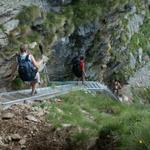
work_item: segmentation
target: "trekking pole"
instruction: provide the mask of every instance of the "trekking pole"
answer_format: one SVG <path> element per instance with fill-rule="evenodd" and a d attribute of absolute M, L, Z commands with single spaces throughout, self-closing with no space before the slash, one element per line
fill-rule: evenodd
<path fill-rule="evenodd" d="M 45 62 L 44 66 L 43 70 L 44 68 L 44 72 L 46 76 L 47 82 L 50 83 L 50 82 L 47 69 L 46 63 Z M 39 49 L 42 56 L 44 54 L 43 49 L 43 47 L 41 43 L 39 45 Z"/>

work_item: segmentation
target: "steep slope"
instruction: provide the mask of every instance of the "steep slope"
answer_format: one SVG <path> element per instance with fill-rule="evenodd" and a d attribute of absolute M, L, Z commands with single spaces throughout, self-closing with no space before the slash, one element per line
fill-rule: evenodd
<path fill-rule="evenodd" d="M 5 12 L 9 11 L 9 7 L 14 8 L 12 13 L 7 13 L 7 15 L 2 15 L 2 20 L 9 20 L 1 23 L 1 38 L 0 43 L 2 48 L 0 53 L 2 57 L 0 61 L 0 81 L 6 83 L 8 75 L 9 75 L 12 61 L 8 61 L 8 58 L 18 50 L 19 46 L 22 42 L 28 43 L 32 52 L 38 57 L 39 57 L 38 43 L 42 43 L 46 54 L 51 58 L 48 65 L 48 72 L 51 80 L 57 80 L 74 79 L 71 70 L 71 61 L 74 56 L 82 54 L 86 57 L 87 75 L 87 79 L 97 80 L 110 83 L 112 79 L 117 79 L 124 83 L 144 62 L 149 61 L 149 36 L 148 28 L 150 23 L 149 18 L 149 1 L 132 0 L 128 1 L 123 0 L 111 1 L 113 0 L 101 1 L 94 0 L 92 2 L 88 0 L 82 1 L 83 0 L 73 1 L 75 0 L 54 1 L 38 0 L 29 2 L 20 0 L 21 1 L 13 2 L 8 4 L 8 0 L 3 2 L 8 8 Z M 24 5 L 29 7 L 21 7 Z M 35 7 L 31 4 L 37 5 Z"/>

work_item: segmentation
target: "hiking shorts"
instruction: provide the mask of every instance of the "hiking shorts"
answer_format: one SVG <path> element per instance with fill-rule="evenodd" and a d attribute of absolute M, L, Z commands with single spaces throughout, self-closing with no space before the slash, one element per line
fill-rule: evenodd
<path fill-rule="evenodd" d="M 40 83 L 40 76 L 39 72 L 37 72 L 35 77 L 34 80 L 30 81 L 26 81 L 24 82 L 28 84 L 34 82 L 41 84 Z"/>
<path fill-rule="evenodd" d="M 35 80 L 35 82 L 40 83 L 40 76 L 39 72 L 37 72 L 35 78 L 34 82 Z"/>

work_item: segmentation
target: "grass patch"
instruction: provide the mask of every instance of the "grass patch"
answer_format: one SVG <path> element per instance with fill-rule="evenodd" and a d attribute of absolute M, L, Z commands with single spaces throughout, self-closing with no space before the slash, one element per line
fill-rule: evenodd
<path fill-rule="evenodd" d="M 31 25 L 32 21 L 34 21 L 37 17 L 41 16 L 41 13 L 40 8 L 34 5 L 28 7 L 24 6 L 24 7 L 20 13 L 18 14 L 16 18 L 19 19 L 20 23 L 20 25 L 25 25 L 23 24 L 30 25 Z"/>
<path fill-rule="evenodd" d="M 134 101 L 135 103 L 150 104 L 150 88 L 134 88 L 133 87 L 132 92 L 134 96 Z"/>
<path fill-rule="evenodd" d="M 102 14 L 102 7 L 100 5 L 94 4 L 83 4 L 85 5 L 77 4 L 79 5 L 75 5 L 73 8 L 74 12 L 73 20 L 76 27 L 77 26 L 85 24 L 95 20 L 96 18 L 101 16 Z"/>
<path fill-rule="evenodd" d="M 140 105 L 138 104 L 130 105 L 122 104 L 112 100 L 108 97 L 101 94 L 99 95 L 92 95 L 88 93 L 84 92 L 72 92 L 60 97 L 59 98 L 63 101 L 60 103 L 51 102 L 50 104 L 46 103 L 43 103 L 37 106 L 42 108 L 46 107 L 49 111 L 47 118 L 48 121 L 57 127 L 62 127 L 67 124 L 78 127 L 80 130 L 72 134 L 73 140 L 82 142 L 89 139 L 94 137 L 98 137 L 98 143 L 100 143 L 100 148 L 103 149 L 103 148 L 108 149 L 108 146 L 112 146 L 116 149 L 131 149 L 148 150 L 150 146 L 150 133 L 146 132 L 146 131 L 150 126 L 148 123 L 150 115 L 150 111 L 149 106 Z M 107 144 L 104 142 L 108 141 Z"/>
<path fill-rule="evenodd" d="M 131 39 L 129 46 L 129 48 L 132 52 L 136 52 L 137 49 L 141 47 L 145 53 L 150 54 L 149 51 L 148 45 L 150 34 L 148 31 L 149 31 L 150 21 L 149 17 L 149 13 L 148 11 L 147 16 L 144 21 L 143 25 L 141 27 L 139 32 L 134 34 Z"/>
<path fill-rule="evenodd" d="M 12 82 L 12 87 L 13 89 L 18 90 L 23 88 L 23 81 L 18 77 L 16 77 Z"/>

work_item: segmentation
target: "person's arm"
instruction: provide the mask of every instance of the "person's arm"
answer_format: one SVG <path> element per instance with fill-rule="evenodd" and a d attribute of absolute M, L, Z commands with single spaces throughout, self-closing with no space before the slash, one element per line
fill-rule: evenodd
<path fill-rule="evenodd" d="M 37 62 L 33 56 L 33 55 L 30 54 L 30 57 L 33 64 L 38 70 L 40 66 L 40 63 L 39 65 L 40 62 Z"/>
<path fill-rule="evenodd" d="M 38 61 L 35 60 L 34 56 L 30 54 L 31 55 L 29 55 L 31 60 L 33 64 L 38 70 L 39 71 L 41 72 L 43 70 L 44 66 L 48 60 L 48 57 L 47 57 L 43 55 L 42 54 L 42 59 Z"/>

